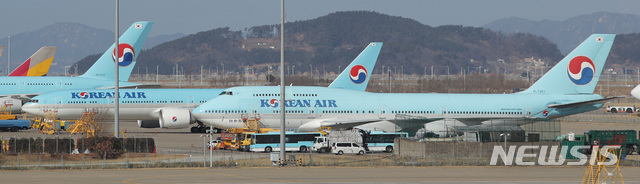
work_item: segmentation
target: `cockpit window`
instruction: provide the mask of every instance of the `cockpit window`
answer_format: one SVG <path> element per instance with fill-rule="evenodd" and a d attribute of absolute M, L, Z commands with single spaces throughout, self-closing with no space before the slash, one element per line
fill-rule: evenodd
<path fill-rule="evenodd" d="M 220 96 L 224 95 L 228 95 L 232 96 L 233 94 L 233 92 L 231 91 L 224 91 L 219 94 Z"/>
<path fill-rule="evenodd" d="M 40 101 L 37 99 L 31 99 L 27 102 L 32 103 L 37 103 Z"/>

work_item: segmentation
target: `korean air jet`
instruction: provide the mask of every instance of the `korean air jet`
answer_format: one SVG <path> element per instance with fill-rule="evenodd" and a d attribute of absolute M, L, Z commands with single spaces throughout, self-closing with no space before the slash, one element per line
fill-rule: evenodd
<path fill-rule="evenodd" d="M 46 76 L 49 70 L 58 47 L 52 46 L 46 46 L 42 47 L 20 65 L 7 76 Z"/>
<path fill-rule="evenodd" d="M 208 100 L 219 95 L 224 89 L 122 89 L 120 93 L 120 118 L 124 120 L 138 120 L 139 127 L 146 128 L 167 128 L 171 129 L 186 128 L 191 124 L 198 123 L 199 127 L 193 127 L 191 132 L 200 132 L 204 130 L 195 130 L 206 127 L 190 114 L 192 109 Z M 58 119 L 79 119 L 86 110 L 108 111 L 111 116 L 114 111 L 113 102 L 113 90 L 106 90 L 94 89 L 92 90 L 64 90 L 46 93 L 36 96 L 23 106 L 23 111 L 36 116 L 44 116 L 44 111 L 51 110 L 56 110 Z M 329 87 L 333 89 L 343 89 L 349 91 L 364 91 L 369 81 L 369 74 L 373 69 L 382 46 L 378 41 L 369 44 L 337 78 Z"/>
<path fill-rule="evenodd" d="M 593 93 L 615 37 L 609 34 L 594 34 L 588 38 L 527 90 L 512 94 L 441 94 L 425 93 L 419 94 L 377 93 L 321 87 L 287 86 L 285 90 L 285 102 L 279 101 L 280 97 L 279 87 L 274 86 L 250 87 L 235 87 L 227 89 L 218 96 L 194 109 L 193 114 L 198 120 L 223 128 L 242 127 L 242 117 L 257 117 L 263 127 L 279 128 L 280 120 L 279 113 L 281 104 L 286 106 L 286 128 L 302 131 L 318 130 L 319 127 L 346 128 L 386 120 L 394 123 L 405 131 L 417 130 L 423 128 L 435 132 L 447 132 L 451 126 L 478 126 L 490 122 L 494 125 L 515 125 L 556 118 L 599 109 L 608 98 Z"/>
<path fill-rule="evenodd" d="M 0 77 L 0 103 L 13 103 L 12 113 L 20 113 L 22 104 L 32 97 L 42 93 L 66 89 L 83 89 L 112 88 L 115 84 L 115 67 L 116 61 L 120 67 L 119 72 L 120 86 L 125 87 L 136 86 L 140 84 L 126 82 L 128 79 L 135 64 L 135 61 L 150 30 L 153 24 L 152 22 L 134 22 L 119 39 L 119 56 L 115 57 L 115 44 L 110 47 L 83 75 L 75 77 L 21 77 L 17 76 L 7 77 Z"/>

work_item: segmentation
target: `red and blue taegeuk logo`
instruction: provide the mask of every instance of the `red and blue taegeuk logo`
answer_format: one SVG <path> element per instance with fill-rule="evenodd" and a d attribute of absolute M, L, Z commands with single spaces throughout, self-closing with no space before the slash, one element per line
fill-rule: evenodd
<path fill-rule="evenodd" d="M 269 101 L 269 105 L 272 107 L 278 107 L 279 103 L 280 102 L 276 99 L 272 99 Z"/>
<path fill-rule="evenodd" d="M 114 47 L 112 57 L 114 61 L 118 61 L 118 66 L 124 67 L 128 66 L 132 64 L 135 56 L 135 52 L 133 47 L 130 45 L 126 43 L 120 43 L 118 49 L 119 47 L 118 55 L 119 55 L 116 60 L 116 51 Z"/>
<path fill-rule="evenodd" d="M 90 95 L 86 92 L 82 92 L 79 94 L 80 98 L 85 99 L 87 99 L 89 96 Z"/>
<path fill-rule="evenodd" d="M 350 71 L 350 78 L 353 83 L 357 84 L 361 84 L 365 81 L 366 81 L 368 73 L 367 72 L 366 68 L 361 65 L 356 65 L 352 67 Z"/>
<path fill-rule="evenodd" d="M 570 60 L 568 67 L 567 68 L 567 73 L 569 78 L 574 84 L 579 85 L 585 85 L 590 83 L 593 79 L 596 72 L 595 66 L 591 59 L 585 56 L 577 56 Z"/>

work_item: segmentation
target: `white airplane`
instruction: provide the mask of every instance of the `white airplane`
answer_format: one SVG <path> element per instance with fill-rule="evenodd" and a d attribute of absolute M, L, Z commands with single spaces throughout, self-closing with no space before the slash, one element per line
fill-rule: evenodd
<path fill-rule="evenodd" d="M 83 75 L 76 77 L 32 77 L 10 76 L 0 77 L 0 103 L 12 103 L 12 113 L 20 113 L 22 104 L 32 97 L 42 93 L 66 89 L 85 89 L 108 88 L 113 88 L 115 84 L 115 73 L 116 59 L 120 67 L 119 76 L 119 86 L 126 87 L 138 86 L 141 84 L 127 82 L 135 64 L 135 61 L 150 30 L 153 24 L 152 22 L 136 22 L 129 27 L 125 33 L 119 38 L 119 57 L 114 56 L 115 52 L 115 44 L 110 47 Z"/>
<path fill-rule="evenodd" d="M 556 118 L 599 109 L 605 100 L 611 99 L 593 93 L 615 37 L 611 34 L 595 34 L 588 38 L 527 90 L 512 94 L 439 94 L 427 93 L 420 94 L 376 93 L 320 87 L 286 86 L 286 102 L 279 102 L 279 87 L 269 86 L 234 87 L 227 89 L 219 96 L 197 107 L 192 113 L 198 120 L 222 128 L 239 128 L 244 117 L 258 117 L 262 127 L 279 128 L 280 122 L 280 105 L 286 105 L 286 128 L 307 131 L 317 130 L 321 127 L 346 128 L 386 120 L 394 123 L 405 131 L 410 132 L 423 128 L 445 136 L 452 126 L 458 125 L 465 126 L 483 125 L 489 120 L 495 125 L 515 125 Z M 455 119 L 460 124 L 448 124 L 447 119 Z"/>
<path fill-rule="evenodd" d="M 138 120 L 139 127 L 146 128 L 167 128 L 172 129 L 185 128 L 198 121 L 191 115 L 191 111 L 197 106 L 219 95 L 224 89 L 122 89 L 120 93 L 120 112 L 119 117 L 123 120 Z M 79 119 L 85 111 L 94 109 L 100 111 L 108 111 L 113 118 L 114 107 L 113 90 L 94 89 L 92 90 L 64 90 L 46 93 L 36 96 L 23 106 L 23 111 L 36 116 L 44 116 L 44 111 L 56 109 L 57 117 L 63 119 Z M 365 91 L 368 82 L 367 71 L 372 71 L 383 43 L 371 43 L 353 60 L 352 64 L 343 71 L 328 88 L 333 88 Z M 200 125 L 191 131 L 195 133 L 197 128 L 200 133 L 206 126 Z"/>

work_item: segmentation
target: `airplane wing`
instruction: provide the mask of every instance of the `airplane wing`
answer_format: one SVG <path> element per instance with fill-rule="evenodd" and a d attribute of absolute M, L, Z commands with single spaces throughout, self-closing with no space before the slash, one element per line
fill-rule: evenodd
<path fill-rule="evenodd" d="M 11 98 L 20 100 L 24 103 L 25 103 L 35 96 L 40 95 L 40 93 L 34 93 L 30 94 L 14 94 L 4 95 L 0 95 L 0 98 Z"/>
<path fill-rule="evenodd" d="M 154 88 L 158 88 L 162 87 L 160 85 L 152 84 L 147 84 L 129 83 L 125 83 L 127 84 L 122 84 L 118 87 L 121 89 L 141 89 Z M 116 87 L 114 86 L 107 86 L 109 87 L 105 87 L 95 88 L 98 89 L 113 89 Z"/>
<path fill-rule="evenodd" d="M 603 101 L 607 101 L 612 99 L 621 98 L 625 98 L 622 96 L 617 96 L 613 97 L 609 97 L 600 99 L 592 100 L 577 102 L 570 103 L 564 104 L 552 104 L 548 105 L 548 108 L 554 108 L 558 109 L 565 108 L 570 108 L 578 106 L 589 105 L 598 103 L 602 103 Z"/>

